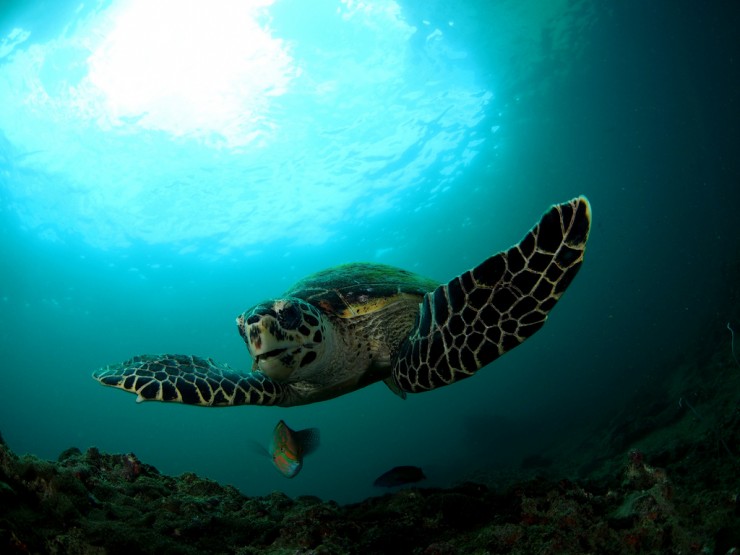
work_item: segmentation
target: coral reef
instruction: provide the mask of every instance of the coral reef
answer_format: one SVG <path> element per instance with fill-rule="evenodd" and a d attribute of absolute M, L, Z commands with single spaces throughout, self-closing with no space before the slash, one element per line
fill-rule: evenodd
<path fill-rule="evenodd" d="M 164 476 L 131 454 L 109 455 L 92 448 L 83 453 L 74 448 L 65 451 L 54 464 L 31 456 L 19 457 L 0 444 L 0 550 L 4 553 L 65 553 L 76 554 L 157 553 L 417 553 L 424 554 L 491 553 L 728 553 L 740 544 L 740 494 L 733 460 L 715 460 L 705 472 L 697 473 L 695 468 L 708 463 L 701 457 L 718 453 L 687 444 L 676 448 L 676 461 L 663 456 L 666 468 L 655 467 L 645 453 L 634 448 L 624 458 L 620 475 L 614 481 L 577 483 L 567 480 L 530 479 L 499 493 L 479 484 L 467 483 L 448 489 L 408 489 L 345 506 L 309 497 L 291 499 L 280 493 L 258 498 L 246 497 L 233 488 L 188 473 L 177 477 Z"/>
<path fill-rule="evenodd" d="M 740 375 L 726 347 L 699 361 L 687 361 L 671 370 L 670 379 L 647 385 L 651 396 L 637 396 L 624 412 L 598 427 L 597 434 L 573 449 L 572 458 L 563 450 L 524 458 L 517 479 L 490 485 L 467 482 L 451 488 L 409 488 L 346 506 L 312 497 L 291 498 L 277 492 L 265 497 L 247 497 L 234 488 L 187 473 L 177 477 L 165 476 L 132 454 L 103 454 L 97 448 L 64 450 L 55 463 L 16 454 L 0 439 L 0 553 L 116 554 L 120 553 L 333 554 L 413 553 L 427 555 L 503 553 L 538 554 L 595 553 L 733 554 L 740 548 L 740 486 L 737 455 L 740 451 Z"/>

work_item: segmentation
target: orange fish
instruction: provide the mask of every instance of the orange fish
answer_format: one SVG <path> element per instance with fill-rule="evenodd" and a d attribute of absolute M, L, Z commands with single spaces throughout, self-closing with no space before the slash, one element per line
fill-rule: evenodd
<path fill-rule="evenodd" d="M 284 421 L 280 420 L 274 429 L 272 439 L 268 451 L 274 465 L 282 475 L 288 478 L 293 478 L 299 473 L 303 465 L 303 458 L 318 448 L 320 435 L 318 428 L 310 428 L 297 431 L 290 429 Z"/>

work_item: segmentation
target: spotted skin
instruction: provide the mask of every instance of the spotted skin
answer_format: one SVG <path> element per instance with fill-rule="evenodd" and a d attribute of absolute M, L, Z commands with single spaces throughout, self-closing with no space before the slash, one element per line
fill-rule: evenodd
<path fill-rule="evenodd" d="M 521 343 L 541 328 L 553 308 L 580 268 L 582 263 L 590 228 L 591 216 L 590 205 L 583 196 L 566 203 L 552 207 L 519 244 L 486 260 L 481 264 L 424 295 L 419 314 L 409 338 L 403 343 L 393 369 L 393 379 L 402 391 L 421 392 L 444 386 L 468 377 Z"/>
<path fill-rule="evenodd" d="M 286 398 L 285 388 L 280 384 L 272 381 L 261 373 L 240 374 L 235 372 L 226 365 L 216 363 L 210 359 L 186 355 L 141 355 L 122 363 L 101 368 L 92 375 L 102 384 L 119 388 L 138 395 L 137 401 L 154 400 L 205 406 L 224 406 L 249 404 L 262 405 L 280 405 Z"/>
<path fill-rule="evenodd" d="M 261 303 L 237 317 L 237 325 L 253 359 L 252 372 L 238 373 L 210 359 L 183 355 L 145 355 L 97 370 L 92 376 L 101 383 L 137 394 L 137 401 L 154 400 L 206 406 L 261 405 L 292 406 L 325 401 L 382 380 L 402 398 L 406 392 L 423 392 L 467 378 L 535 333 L 544 323 L 548 315 L 581 266 L 590 229 L 591 213 L 587 199 L 580 197 L 551 208 L 519 244 L 494 256 L 443 285 L 405 270 L 379 264 L 363 263 L 347 264 L 323 270 L 300 281 L 281 298 Z"/>
<path fill-rule="evenodd" d="M 325 352 L 324 338 L 329 334 L 327 327 L 328 323 L 318 308 L 298 298 L 286 298 L 259 304 L 237 317 L 237 327 L 254 361 L 253 370 L 258 370 L 270 378 L 280 381 L 288 380 L 298 369 L 308 366 Z"/>

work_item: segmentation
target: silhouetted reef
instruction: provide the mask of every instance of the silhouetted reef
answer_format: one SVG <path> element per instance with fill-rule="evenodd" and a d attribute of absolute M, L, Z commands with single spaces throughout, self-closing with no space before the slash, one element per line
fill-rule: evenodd
<path fill-rule="evenodd" d="M 651 394 L 637 397 L 586 441 L 558 452 L 524 458 L 519 479 L 498 482 L 496 487 L 469 482 L 450 488 L 409 488 L 344 506 L 314 497 L 290 498 L 278 492 L 262 497 L 247 497 L 233 487 L 187 473 L 177 477 L 163 475 L 131 454 L 106 454 L 93 447 L 84 452 L 74 447 L 63 452 L 55 463 L 13 453 L 0 437 L 0 553 L 116 554 L 120 553 L 333 554 L 411 553 L 429 555 L 502 553 L 539 554 L 593 553 L 730 554 L 740 548 L 740 394 L 740 372 L 724 343 L 701 362 L 685 361 L 670 372 L 670 377 L 645 387 Z"/>

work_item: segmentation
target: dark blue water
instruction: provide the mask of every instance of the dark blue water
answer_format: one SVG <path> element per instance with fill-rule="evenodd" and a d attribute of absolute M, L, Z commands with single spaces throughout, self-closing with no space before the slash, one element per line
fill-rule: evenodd
<path fill-rule="evenodd" d="M 518 468 L 521 458 L 578 440 L 623 406 L 646 377 L 666 379 L 689 347 L 730 338 L 724 323 L 740 314 L 724 297 L 740 252 L 737 213 L 740 198 L 737 9 L 693 2 L 530 2 L 350 3 L 277 0 L 249 11 L 225 3 L 157 5 L 105 2 L 78 10 L 76 4 L 40 2 L 3 3 L 0 27 L 0 431 L 14 450 L 53 459 L 70 445 L 133 453 L 166 473 L 197 472 L 257 496 L 274 490 L 351 501 L 377 493 L 372 480 L 393 465 L 420 465 L 432 484 L 443 485 Z M 142 353 L 175 352 L 208 356 L 246 371 L 252 364 L 234 325 L 235 316 L 265 298 L 275 297 L 309 272 L 350 261 L 384 262 L 444 281 L 519 240 L 550 204 L 585 193 L 593 205 L 594 224 L 584 267 L 540 333 L 471 379 L 402 401 L 381 384 L 323 403 L 287 409 L 259 407 L 216 409 L 134 401 L 134 396 L 100 386 L 89 377 L 94 368 Z M 286 480 L 252 450 L 250 439 L 267 445 L 273 426 L 281 417 L 293 428 L 320 427 L 323 443 L 294 480 Z"/>

